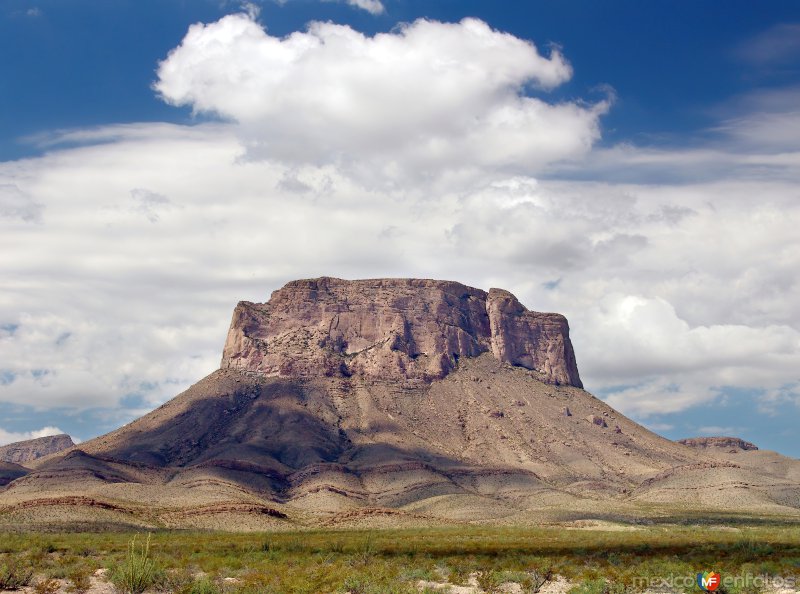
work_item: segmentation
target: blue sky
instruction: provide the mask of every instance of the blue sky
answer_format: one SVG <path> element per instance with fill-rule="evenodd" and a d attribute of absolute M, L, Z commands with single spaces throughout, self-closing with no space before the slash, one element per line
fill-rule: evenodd
<path fill-rule="evenodd" d="M 800 411 L 800 243 L 795 236 L 800 212 L 800 6 L 795 2 L 522 2 L 373 0 L 237 3 L 218 0 L 4 2 L 0 7 L 0 214 L 0 274 L 6 280 L 0 303 L 0 442 L 61 428 L 84 440 L 115 427 L 157 405 L 215 368 L 231 311 L 238 299 L 262 301 L 286 280 L 323 274 L 342 277 L 415 276 L 450 278 L 476 286 L 508 288 L 532 309 L 561 311 L 570 318 L 579 365 L 587 387 L 627 414 L 671 438 L 726 432 L 799 457 L 796 429 Z"/>
<path fill-rule="evenodd" d="M 575 71 L 573 79 L 557 91 L 556 97 L 584 97 L 606 84 L 617 92 L 618 105 L 604 120 L 603 143 L 630 141 L 650 143 L 684 142 L 712 127 L 718 120 L 718 112 L 734 98 L 754 88 L 772 88 L 796 84 L 800 62 L 796 50 L 768 66 L 745 58 L 747 47 L 776 26 L 797 21 L 799 10 L 795 1 L 754 3 L 745 1 L 717 2 L 634 1 L 605 3 L 566 0 L 562 2 L 413 1 L 387 2 L 385 12 L 376 16 L 343 3 L 293 0 L 283 3 L 261 2 L 261 20 L 272 34 L 282 36 L 303 29 L 309 20 L 334 20 L 368 34 L 389 31 L 400 23 L 422 18 L 456 21 L 466 16 L 477 16 L 492 26 L 543 46 L 554 44 L 563 47 Z M 237 4 L 220 0 L 155 0 L 100 2 L 93 0 L 35 2 L 6 0 L 0 26 L 0 51 L 15 58 L 3 63 L 0 128 L 4 131 L 0 156 L 9 159 L 36 151 L 25 137 L 58 129 L 136 121 L 193 122 L 187 110 L 169 107 L 151 92 L 157 62 L 181 40 L 191 22 L 211 22 L 236 9 Z"/>

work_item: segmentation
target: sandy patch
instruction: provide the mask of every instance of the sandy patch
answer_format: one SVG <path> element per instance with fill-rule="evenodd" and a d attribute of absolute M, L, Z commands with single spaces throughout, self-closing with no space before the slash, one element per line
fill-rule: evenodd
<path fill-rule="evenodd" d="M 420 580 L 417 584 L 417 588 L 421 591 L 426 588 L 443 592 L 449 594 L 484 594 L 484 590 L 479 587 L 477 574 L 470 575 L 466 586 L 454 585 L 447 582 L 440 582 Z M 540 590 L 540 594 L 566 594 L 574 584 L 562 576 L 555 576 L 553 579 L 545 583 Z M 523 594 L 523 590 L 521 585 L 517 583 L 507 582 L 499 586 L 499 592 L 506 594 Z"/>

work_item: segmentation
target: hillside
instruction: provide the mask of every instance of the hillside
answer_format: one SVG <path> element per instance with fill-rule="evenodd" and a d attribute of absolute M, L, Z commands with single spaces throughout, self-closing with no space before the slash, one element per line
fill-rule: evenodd
<path fill-rule="evenodd" d="M 633 422 L 582 389 L 564 317 L 527 311 L 509 292 L 493 290 L 487 293 L 455 283 L 408 280 L 349 281 L 319 279 L 288 284 L 264 304 L 238 304 L 224 350 L 221 368 L 149 414 L 113 432 L 30 464 L 34 471 L 10 483 L 0 495 L 0 525 L 26 522 L 257 529 L 312 525 L 395 525 L 460 522 L 521 523 L 588 518 L 660 516 L 700 510 L 800 516 L 800 462 L 770 452 L 691 447 L 664 439 Z"/>

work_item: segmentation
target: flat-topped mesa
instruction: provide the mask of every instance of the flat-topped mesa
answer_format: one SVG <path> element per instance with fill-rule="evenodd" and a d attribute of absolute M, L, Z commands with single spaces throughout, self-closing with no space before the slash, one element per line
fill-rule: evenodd
<path fill-rule="evenodd" d="M 679 440 L 677 442 L 690 447 L 699 448 L 731 448 L 743 450 L 758 450 L 758 447 L 752 443 L 736 437 L 702 437 L 688 438 Z"/>
<path fill-rule="evenodd" d="M 389 380 L 415 380 L 430 381 L 443 378 L 458 365 L 459 359 L 492 352 L 498 360 L 535 371 L 544 382 L 582 387 L 569 334 L 568 322 L 561 314 L 529 312 L 507 291 L 492 289 L 489 293 L 454 282 L 418 279 L 376 279 L 351 281 L 325 277 L 317 279 L 293 281 L 273 293 L 269 301 L 263 304 L 240 302 L 236 307 L 224 349 L 221 366 L 273 376 L 300 377 L 354 375 Z"/>
<path fill-rule="evenodd" d="M 58 452 L 73 446 L 74 444 L 70 436 L 65 434 L 41 437 L 13 443 L 0 447 L 0 461 L 18 464 L 24 464 L 44 456 Z"/>

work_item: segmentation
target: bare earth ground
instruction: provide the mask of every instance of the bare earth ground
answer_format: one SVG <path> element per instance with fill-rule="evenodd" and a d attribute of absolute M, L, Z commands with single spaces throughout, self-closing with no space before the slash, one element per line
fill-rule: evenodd
<path fill-rule="evenodd" d="M 420 592 L 427 591 L 441 592 L 443 594 L 487 594 L 478 585 L 477 574 L 473 574 L 468 581 L 469 585 L 464 586 L 451 584 L 445 581 L 431 581 L 419 580 L 415 585 Z M 542 594 L 566 594 L 576 586 L 576 582 L 560 576 L 555 576 L 552 580 L 544 584 L 538 592 Z M 118 594 L 119 590 L 105 579 L 105 570 L 98 570 L 97 574 L 91 577 L 91 585 L 84 594 Z M 774 585 L 768 582 L 761 594 L 796 594 L 800 589 Z M 495 592 L 499 594 L 524 594 L 523 587 L 516 583 L 503 583 Z M 74 590 L 68 580 L 55 580 L 58 586 L 58 590 L 53 590 L 49 594 L 74 594 Z M 0 590 L 0 594 L 36 594 L 36 589 L 33 585 L 17 590 Z M 659 590 L 648 590 L 643 594 L 674 594 L 669 590 Z M 227 578 L 229 584 L 235 585 L 235 578 Z M 348 591 L 344 594 L 354 594 Z"/>

